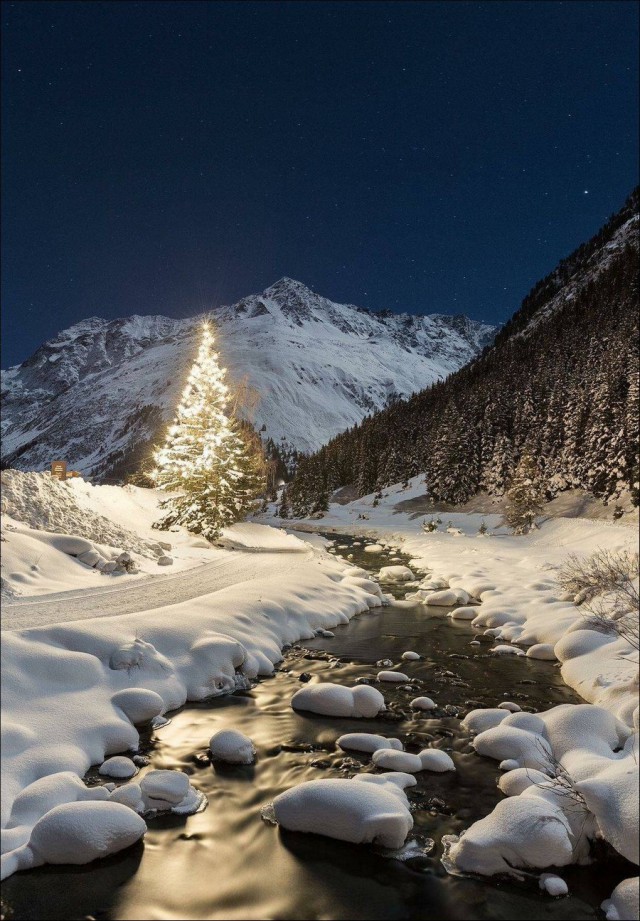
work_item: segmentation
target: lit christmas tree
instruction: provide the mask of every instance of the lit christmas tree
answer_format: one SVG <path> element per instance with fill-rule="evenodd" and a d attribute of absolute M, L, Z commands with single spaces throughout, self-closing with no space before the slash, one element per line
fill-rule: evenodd
<path fill-rule="evenodd" d="M 253 508 L 255 498 L 264 486 L 262 459 L 255 447 L 243 438 L 238 422 L 225 413 L 230 395 L 225 382 L 225 370 L 219 366 L 217 353 L 213 350 L 214 338 L 209 325 L 205 322 L 198 356 L 191 370 L 174 423 L 169 429 L 165 445 L 153 455 L 157 466 L 152 475 L 158 488 L 176 493 L 164 501 L 165 515 L 153 526 L 162 530 L 177 523 L 209 539 L 215 539 L 223 528 L 243 518 Z"/>

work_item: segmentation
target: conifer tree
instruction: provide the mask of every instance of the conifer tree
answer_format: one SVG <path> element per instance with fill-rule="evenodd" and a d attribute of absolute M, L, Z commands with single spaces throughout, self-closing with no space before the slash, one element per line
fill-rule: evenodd
<path fill-rule="evenodd" d="M 542 506 L 542 494 L 538 484 L 538 473 L 535 461 L 526 453 L 521 459 L 506 495 L 508 503 L 504 515 L 504 523 L 512 528 L 515 534 L 524 534 L 536 527 L 535 521 L 536 515 L 540 513 Z"/>
<path fill-rule="evenodd" d="M 169 429 L 165 445 L 154 454 L 156 466 L 152 477 L 159 488 L 175 494 L 164 501 L 165 515 L 153 526 L 161 530 L 177 523 L 209 539 L 215 539 L 223 528 L 243 518 L 254 505 L 254 500 L 263 487 L 263 463 L 255 445 L 243 437 L 240 424 L 225 413 L 230 396 L 225 380 L 225 370 L 219 366 L 217 353 L 213 350 L 214 338 L 209 324 L 204 322 L 201 344 L 173 424 Z"/>
<path fill-rule="evenodd" d="M 283 487 L 280 505 L 278 515 L 282 519 L 286 519 L 290 517 L 290 510 L 288 500 L 287 489 Z"/>

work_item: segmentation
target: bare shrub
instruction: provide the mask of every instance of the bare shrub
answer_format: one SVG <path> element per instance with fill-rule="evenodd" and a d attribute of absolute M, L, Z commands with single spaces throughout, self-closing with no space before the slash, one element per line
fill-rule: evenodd
<path fill-rule="evenodd" d="M 627 640 L 634 649 L 640 649 L 638 612 L 640 607 L 638 590 L 639 558 L 638 553 L 627 550 L 619 551 L 600 549 L 584 560 L 574 554 L 570 555 L 557 572 L 557 581 L 562 589 L 573 596 L 574 602 L 581 607 L 581 611 L 590 627 L 602 632 L 615 634 Z"/>

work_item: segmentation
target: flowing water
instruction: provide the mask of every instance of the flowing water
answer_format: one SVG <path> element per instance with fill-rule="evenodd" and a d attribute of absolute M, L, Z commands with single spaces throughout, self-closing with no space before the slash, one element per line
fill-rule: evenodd
<path fill-rule="evenodd" d="M 474 754 L 468 735 L 461 730 L 459 717 L 475 706 L 495 706 L 502 700 L 516 701 L 523 709 L 538 710 L 580 699 L 563 684 L 556 664 L 521 658 L 492 656 L 485 645 L 470 645 L 476 631 L 468 624 L 447 619 L 444 610 L 417 605 L 378 608 L 334 629 L 335 638 L 318 638 L 288 650 L 274 677 L 260 681 L 252 690 L 186 707 L 172 715 L 171 723 L 141 741 L 152 767 L 183 769 L 210 800 L 206 811 L 188 818 L 174 816 L 151 819 L 144 843 L 84 867 L 45 867 L 13 875 L 3 886 L 3 916 L 8 919 L 336 919 L 602 919 L 598 906 L 620 880 L 633 874 L 630 864 L 611 856 L 587 868 L 562 869 L 572 895 L 556 900 L 539 891 L 535 878 L 525 883 L 448 876 L 440 863 L 442 834 L 456 834 L 490 812 L 499 799 L 497 763 Z M 319 836 L 287 832 L 261 820 L 261 808 L 283 790 L 310 779 L 351 775 L 372 768 L 369 756 L 345 753 L 335 747 L 335 738 L 348 731 L 365 731 L 400 737 L 409 751 L 417 751 L 429 744 L 453 753 L 457 771 L 444 774 L 419 773 L 417 786 L 406 791 L 414 807 L 415 856 L 402 862 L 373 847 L 352 845 Z M 289 701 L 309 675 L 351 686 L 358 677 L 374 678 L 379 660 L 398 662 L 406 649 L 421 653 L 422 661 L 401 663 L 413 690 L 381 685 L 389 710 L 376 720 L 338 719 L 294 712 Z M 252 766 L 211 766 L 206 756 L 209 737 L 220 728 L 236 728 L 252 738 L 259 753 Z M 371 554 L 341 535 L 342 554 L 374 572 L 401 553 Z M 418 695 L 432 696 L 439 709 L 417 716 L 407 704 Z M 383 585 L 384 590 L 402 597 L 407 589 Z"/>

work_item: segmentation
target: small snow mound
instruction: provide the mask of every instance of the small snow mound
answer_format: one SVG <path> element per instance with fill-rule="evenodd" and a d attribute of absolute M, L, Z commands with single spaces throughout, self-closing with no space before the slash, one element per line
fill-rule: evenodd
<path fill-rule="evenodd" d="M 417 653 L 411 650 L 403 652 L 400 659 L 407 661 L 417 661 L 421 659 L 421 656 Z"/>
<path fill-rule="evenodd" d="M 373 553 L 380 553 L 384 552 L 384 547 L 377 543 L 373 543 L 375 544 L 370 544 L 364 547 L 364 552 Z"/>
<path fill-rule="evenodd" d="M 398 565 L 396 566 L 386 566 L 381 568 L 379 572 L 379 577 L 381 581 L 392 582 L 406 582 L 414 579 L 414 573 L 408 567 Z"/>
<path fill-rule="evenodd" d="M 539 643 L 529 647 L 526 652 L 526 656 L 532 658 L 542 660 L 555 661 L 556 657 L 553 644 Z"/>
<path fill-rule="evenodd" d="M 496 708 L 485 708 L 483 709 L 475 709 L 469 712 L 461 722 L 462 727 L 474 733 L 481 733 L 488 729 L 495 727 L 508 717 L 508 712 L 502 709 Z"/>
<path fill-rule="evenodd" d="M 525 656 L 525 651 L 517 647 L 504 644 L 491 648 L 490 652 L 499 655 L 508 655 Z"/>
<path fill-rule="evenodd" d="M 411 708 L 426 711 L 436 709 L 436 704 L 431 698 L 424 696 L 418 697 L 412 700 L 410 704 Z"/>
<path fill-rule="evenodd" d="M 109 794 L 109 800 L 113 802 L 117 802 L 130 808 L 139 813 L 143 813 L 145 809 L 144 797 L 139 783 L 135 782 L 131 782 L 117 787 Z"/>
<path fill-rule="evenodd" d="M 142 778 L 140 785 L 145 798 L 174 806 L 181 802 L 189 792 L 189 777 L 181 771 L 165 770 L 152 770 Z"/>
<path fill-rule="evenodd" d="M 326 716 L 345 717 L 374 718 L 380 711 L 386 709 L 383 695 L 376 689 L 367 685 L 358 685 L 352 688 L 330 683 L 323 683 L 302 688 L 294 694 L 291 703 L 292 709 L 306 711 Z"/>
<path fill-rule="evenodd" d="M 418 755 L 402 751 L 393 750 L 388 748 L 378 750 L 373 753 L 372 762 L 376 767 L 396 772 L 409 773 L 413 774 L 422 770 L 422 764 Z"/>
<path fill-rule="evenodd" d="M 163 812 L 168 811 L 180 815 L 190 815 L 200 811 L 206 806 L 207 800 L 205 794 L 195 788 L 190 784 L 188 776 L 181 771 L 173 770 L 154 770 L 147 773 L 140 782 L 144 803 L 144 809 L 145 813 Z"/>
<path fill-rule="evenodd" d="M 278 795 L 273 802 L 273 813 L 278 824 L 289 830 L 323 835 L 357 844 L 374 842 L 384 847 L 401 848 L 414 824 L 408 802 L 401 785 L 408 786 L 412 778 L 407 781 L 389 780 L 382 776 L 363 783 L 365 778 L 316 780 L 303 783 Z"/>
<path fill-rule="evenodd" d="M 104 761 L 99 768 L 99 773 L 104 776 L 112 777 L 118 779 L 128 779 L 137 774 L 138 769 L 132 760 L 125 756 L 114 756 Z"/>
<path fill-rule="evenodd" d="M 499 765 L 500 770 L 507 773 L 520 768 L 520 765 L 518 761 L 514 759 L 506 759 L 501 761 Z"/>
<path fill-rule="evenodd" d="M 508 701 L 504 701 L 498 704 L 498 709 L 502 709 L 507 710 L 514 713 L 519 712 L 523 709 L 519 705 L 514 702 Z"/>
<path fill-rule="evenodd" d="M 396 738 L 387 738 L 379 735 L 368 733 L 348 733 L 341 736 L 336 740 L 336 744 L 344 750 L 350 750 L 368 753 L 373 753 L 380 749 L 390 749 L 402 751 L 403 747 L 402 742 Z"/>
<path fill-rule="evenodd" d="M 566 866 L 574 862 L 574 844 L 570 826 L 560 806 L 541 798 L 535 797 L 514 796 L 499 802 L 491 814 L 475 823 L 460 836 L 444 836 L 445 856 L 443 860 L 445 866 L 464 873 L 477 873 L 481 875 L 514 874 L 514 868 L 545 868 L 549 866 Z M 531 833 L 532 826 L 536 828 L 536 834 Z"/>
<path fill-rule="evenodd" d="M 72 803 L 64 803 L 53 808 L 37 822 L 33 829 L 28 846 L 35 856 L 37 863 L 64 864 L 86 864 L 98 858 L 103 858 L 120 851 L 138 841 L 147 830 L 145 821 L 128 807 L 116 802 L 99 801 L 95 802 L 85 801 Z"/>
<path fill-rule="evenodd" d="M 147 722 L 164 712 L 164 701 L 156 692 L 143 688 L 129 688 L 116 692 L 111 699 L 112 704 L 117 707 L 135 724 Z"/>
<path fill-rule="evenodd" d="M 135 668 L 152 672 L 160 672 L 164 674 L 173 670 L 169 661 L 157 651 L 153 645 L 137 637 L 133 642 L 123 644 L 112 652 L 109 659 L 109 667 L 113 670 L 130 670 Z"/>
<path fill-rule="evenodd" d="M 384 671 L 384 670 L 377 673 L 377 680 L 380 682 L 406 682 L 410 680 L 408 676 L 403 673 L 394 671 Z"/>
<path fill-rule="evenodd" d="M 471 621 L 478 615 L 478 608 L 471 606 L 458 607 L 448 615 L 455 620 L 462 620 Z"/>
<path fill-rule="evenodd" d="M 606 915 L 607 921 L 637 921 L 640 906 L 639 889 L 640 877 L 625 879 L 615 888 L 610 898 L 604 901 L 601 906 Z"/>
<path fill-rule="evenodd" d="M 418 756 L 422 766 L 422 770 L 426 770 L 438 773 L 442 773 L 456 770 L 454 762 L 446 752 L 436 749 L 425 749 L 420 752 Z"/>
<path fill-rule="evenodd" d="M 252 764 L 255 758 L 256 750 L 251 739 L 238 731 L 229 729 L 216 732 L 210 739 L 209 748 L 213 761 L 217 760 L 233 764 Z"/>
<path fill-rule="evenodd" d="M 446 589 L 433 592 L 424 599 L 424 604 L 430 606 L 434 606 L 451 607 L 455 605 L 462 604 L 469 600 L 468 596 L 464 593 L 464 597 L 460 597 L 459 590 L 453 589 Z"/>
<path fill-rule="evenodd" d="M 547 783 L 549 779 L 547 775 L 538 770 L 530 768 L 522 768 L 518 767 L 510 770 L 501 776 L 498 782 L 499 789 L 507 796 L 517 796 L 534 784 L 538 785 Z"/>
<path fill-rule="evenodd" d="M 539 879 L 539 887 L 550 895 L 556 897 L 566 896 L 569 892 L 568 887 L 565 881 L 557 875 L 550 873 L 543 873 Z"/>

